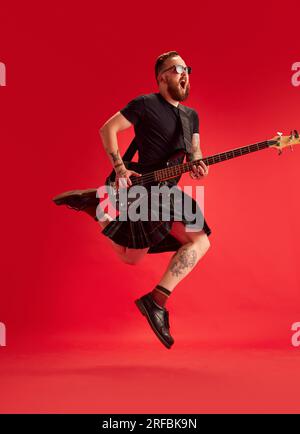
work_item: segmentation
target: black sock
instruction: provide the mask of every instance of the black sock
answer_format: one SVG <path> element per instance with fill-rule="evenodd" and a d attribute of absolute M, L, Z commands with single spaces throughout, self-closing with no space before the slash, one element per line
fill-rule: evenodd
<path fill-rule="evenodd" d="M 153 290 L 151 293 L 153 299 L 159 306 L 164 307 L 167 301 L 169 296 L 171 295 L 171 291 L 170 291 L 162 286 L 161 285 L 157 285 Z"/>

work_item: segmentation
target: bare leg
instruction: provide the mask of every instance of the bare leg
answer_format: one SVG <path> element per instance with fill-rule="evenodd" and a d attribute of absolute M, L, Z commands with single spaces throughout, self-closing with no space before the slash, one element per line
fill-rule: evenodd
<path fill-rule="evenodd" d="M 167 348 L 171 348 L 174 342 L 173 338 L 170 334 L 169 313 L 165 307 L 165 303 L 178 283 L 188 275 L 208 249 L 210 245 L 208 238 L 204 231 L 197 232 L 185 232 L 185 225 L 181 222 L 173 222 L 172 226 L 171 235 L 175 236 L 182 245 L 173 256 L 162 278 L 157 286 L 149 293 L 136 300 L 137 307 L 146 318 L 152 329 L 159 339 Z"/>
<path fill-rule="evenodd" d="M 179 240 L 183 245 L 179 249 L 172 257 L 166 270 L 159 283 L 162 286 L 172 292 L 179 282 L 189 274 L 198 262 L 206 253 L 210 245 L 208 238 L 204 231 L 198 232 L 186 232 L 184 224 L 180 222 L 174 222 L 172 227 L 171 234 Z"/>
<path fill-rule="evenodd" d="M 120 259 L 127 264 L 132 265 L 136 265 L 145 255 L 148 251 L 149 249 L 148 247 L 143 249 L 136 249 L 124 247 L 125 251 L 120 254 L 119 255 Z M 124 246 L 121 246 L 117 245 L 117 246 L 122 247 Z"/>

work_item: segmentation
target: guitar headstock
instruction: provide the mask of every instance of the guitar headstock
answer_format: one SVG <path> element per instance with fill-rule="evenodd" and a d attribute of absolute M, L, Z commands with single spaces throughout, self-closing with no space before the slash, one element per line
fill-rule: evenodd
<path fill-rule="evenodd" d="M 279 132 L 278 131 L 277 135 L 270 140 L 276 142 L 276 143 L 270 145 L 270 147 L 272 147 L 278 150 L 279 155 L 281 154 L 283 149 L 289 146 L 292 151 L 293 149 L 293 145 L 300 144 L 300 140 L 298 131 L 296 130 L 292 130 L 289 136 L 283 136 L 283 134 Z"/>

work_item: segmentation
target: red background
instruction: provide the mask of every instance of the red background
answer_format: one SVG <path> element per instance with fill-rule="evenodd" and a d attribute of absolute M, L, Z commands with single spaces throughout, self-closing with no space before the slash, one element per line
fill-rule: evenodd
<path fill-rule="evenodd" d="M 291 346 L 291 324 L 300 320 L 299 225 L 300 147 L 279 157 L 274 149 L 268 150 L 211 167 L 209 176 L 205 180 L 205 216 L 212 229 L 211 249 L 195 269 L 175 290 L 168 303 L 174 346 L 169 352 L 160 344 L 133 303 L 135 299 L 155 287 L 172 254 L 149 255 L 135 268 L 119 261 L 96 223 L 87 216 L 52 204 L 52 197 L 65 190 L 101 186 L 111 168 L 97 131 L 105 121 L 135 96 L 157 91 L 153 70 L 155 58 L 163 51 L 177 50 L 193 69 L 190 98 L 185 103 L 199 112 L 202 150 L 205 156 L 273 137 L 277 132 L 300 128 L 299 110 L 300 87 L 291 86 L 292 64 L 300 60 L 299 43 L 299 2 L 226 2 L 209 4 L 203 1 L 175 2 L 47 2 L 5 3 L 1 5 L 0 61 L 6 63 L 7 87 L 0 87 L 0 108 L 2 236 L 0 319 L 7 327 L 7 347 L 0 347 L 2 412 L 57 411 L 109 412 L 298 411 L 299 365 L 300 350 Z M 124 152 L 134 132 L 126 131 L 119 135 L 119 146 Z M 190 182 L 186 174 L 182 179 L 181 186 Z M 165 393 L 158 394 L 158 384 Z"/>

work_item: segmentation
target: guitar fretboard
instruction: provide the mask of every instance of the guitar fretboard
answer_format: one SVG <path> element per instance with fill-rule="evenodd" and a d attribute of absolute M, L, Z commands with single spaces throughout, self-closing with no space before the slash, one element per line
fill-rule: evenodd
<path fill-rule="evenodd" d="M 193 165 L 199 165 L 202 160 L 206 165 L 210 165 L 218 163 L 261 150 L 267 148 L 271 145 L 275 145 L 278 143 L 277 140 L 269 140 L 267 141 L 261 142 L 253 144 L 227 151 L 200 159 L 168 167 L 158 170 L 154 172 L 154 177 L 155 181 L 163 181 L 169 179 L 175 178 L 184 173 L 191 171 Z"/>

